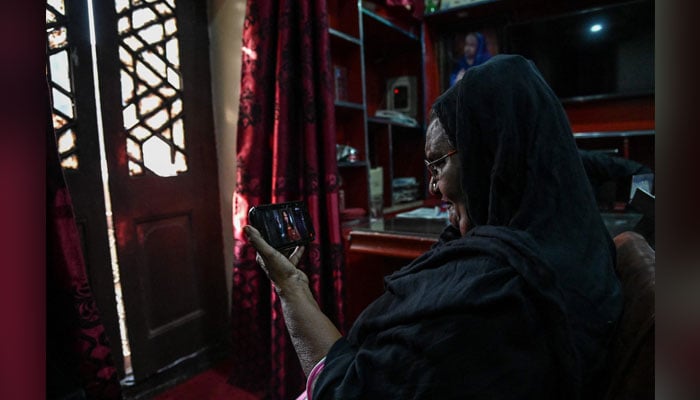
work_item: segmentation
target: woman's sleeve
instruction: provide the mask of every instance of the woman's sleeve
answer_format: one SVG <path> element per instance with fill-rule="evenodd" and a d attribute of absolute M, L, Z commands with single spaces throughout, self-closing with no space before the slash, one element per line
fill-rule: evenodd
<path fill-rule="evenodd" d="M 346 374 L 346 372 L 354 360 L 356 352 L 344 337 L 341 337 L 331 348 L 325 358 L 323 369 L 316 378 L 312 390 L 313 396 L 310 397 L 315 399 L 334 398 L 334 388 L 339 386 Z"/>
<path fill-rule="evenodd" d="M 311 370 L 307 379 L 306 387 L 303 393 L 296 398 L 296 400 L 312 400 L 312 395 L 314 387 L 318 377 L 323 369 L 324 369 L 326 357 L 323 357 Z"/>

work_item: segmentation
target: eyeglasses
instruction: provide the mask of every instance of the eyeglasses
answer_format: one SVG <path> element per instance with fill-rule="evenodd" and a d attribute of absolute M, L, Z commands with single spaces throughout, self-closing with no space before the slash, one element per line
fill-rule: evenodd
<path fill-rule="evenodd" d="M 440 171 L 438 165 L 445 161 L 449 157 L 457 153 L 457 150 L 452 150 L 435 160 L 432 161 L 424 160 L 426 166 L 429 172 L 433 178 L 438 179 Z"/>

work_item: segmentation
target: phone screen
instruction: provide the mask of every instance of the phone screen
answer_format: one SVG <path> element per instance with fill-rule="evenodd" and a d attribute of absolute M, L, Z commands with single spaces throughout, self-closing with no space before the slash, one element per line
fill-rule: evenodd
<path fill-rule="evenodd" d="M 279 250 L 291 248 L 299 245 L 303 245 L 313 241 L 315 234 L 312 221 L 309 214 L 308 209 L 303 201 L 297 201 L 285 203 L 268 204 L 252 207 L 249 211 L 249 221 L 262 235 L 265 240 L 273 247 Z"/>

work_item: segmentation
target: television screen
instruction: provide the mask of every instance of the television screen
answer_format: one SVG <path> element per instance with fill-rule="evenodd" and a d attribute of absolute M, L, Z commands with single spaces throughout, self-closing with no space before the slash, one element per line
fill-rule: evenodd
<path fill-rule="evenodd" d="M 594 96 L 608 97 L 627 95 L 654 94 L 654 1 L 644 0 L 591 9 L 585 11 L 532 21 L 519 22 L 506 26 L 504 52 L 522 55 L 533 60 L 559 98 L 563 99 Z"/>

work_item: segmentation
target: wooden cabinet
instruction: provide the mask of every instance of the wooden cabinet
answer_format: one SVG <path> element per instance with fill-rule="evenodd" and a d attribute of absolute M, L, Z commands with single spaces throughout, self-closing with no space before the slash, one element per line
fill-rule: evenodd
<path fill-rule="evenodd" d="M 414 178 L 418 189 L 416 200 L 424 199 L 426 174 L 424 170 L 422 159 L 424 140 L 424 116 L 422 60 L 420 22 L 402 9 L 388 9 L 370 2 L 352 2 L 337 0 L 328 0 L 329 30 L 331 45 L 331 62 L 334 73 L 336 92 L 335 107 L 336 140 L 338 145 L 352 147 L 356 152 L 350 157 L 339 160 L 338 164 L 344 195 L 346 209 L 364 209 L 367 216 L 371 207 L 370 190 L 370 169 L 382 167 L 383 195 L 383 209 L 388 212 L 409 206 L 394 196 L 392 184 L 395 178 Z M 416 124 L 395 121 L 375 116 L 378 110 L 388 109 L 387 84 L 398 78 L 413 84 L 409 96 L 415 103 L 412 116 Z"/>

